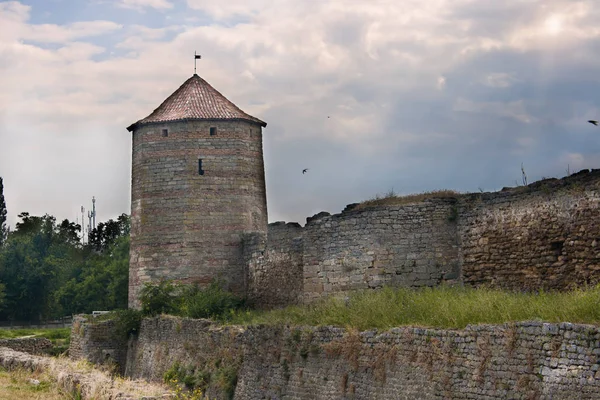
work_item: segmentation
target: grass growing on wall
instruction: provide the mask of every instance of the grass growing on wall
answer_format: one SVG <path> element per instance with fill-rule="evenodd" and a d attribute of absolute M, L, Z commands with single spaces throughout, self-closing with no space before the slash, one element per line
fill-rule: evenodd
<path fill-rule="evenodd" d="M 385 329 L 406 325 L 445 328 L 463 328 L 469 324 L 498 324 L 508 322 L 528 320 L 541 320 L 549 322 L 563 322 L 600 324 L 600 286 L 586 289 L 579 289 L 568 292 L 513 293 L 495 289 L 478 289 L 459 287 L 443 287 L 412 289 L 396 289 L 388 288 L 351 294 L 348 299 L 329 298 L 308 306 L 294 306 L 267 312 L 249 311 L 237 313 L 229 323 L 236 324 L 332 325 L 357 328 L 361 330 L 374 328 Z"/>
<path fill-rule="evenodd" d="M 414 194 L 404 195 L 399 195 L 392 190 L 382 195 L 379 194 L 368 200 L 364 201 L 357 205 L 355 209 L 367 208 L 370 207 L 388 205 L 399 205 L 422 202 L 428 199 L 439 198 L 455 198 L 461 194 L 453 190 L 443 189 Z"/>

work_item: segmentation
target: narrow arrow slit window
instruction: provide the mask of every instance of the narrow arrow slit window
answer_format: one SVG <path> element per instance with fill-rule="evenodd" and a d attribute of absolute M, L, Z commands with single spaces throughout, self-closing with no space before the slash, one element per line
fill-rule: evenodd
<path fill-rule="evenodd" d="M 204 175 L 204 172 L 202 164 L 202 159 L 198 159 L 198 174 L 200 175 Z"/>

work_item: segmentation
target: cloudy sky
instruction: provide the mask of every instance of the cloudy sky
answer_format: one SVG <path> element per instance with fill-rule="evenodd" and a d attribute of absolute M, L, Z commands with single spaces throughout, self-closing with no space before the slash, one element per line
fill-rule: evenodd
<path fill-rule="evenodd" d="M 345 206 L 392 190 L 404 194 L 447 188 L 463 191 L 496 190 L 520 182 L 522 162 L 530 181 L 548 177 L 563 177 L 566 171 L 600 167 L 600 130 L 585 121 L 600 118 L 600 9 L 593 0 L 226 0 L 24 0 L 0 2 L 0 168 L 11 226 L 21 211 L 75 219 L 82 204 L 87 209 L 96 195 L 100 222 L 129 211 L 131 137 L 124 127 L 149 114 L 193 73 L 193 51 L 202 55 L 197 72 L 243 110 L 267 122 L 264 137 L 269 220 L 300 221 L 322 210 L 337 213 Z"/>

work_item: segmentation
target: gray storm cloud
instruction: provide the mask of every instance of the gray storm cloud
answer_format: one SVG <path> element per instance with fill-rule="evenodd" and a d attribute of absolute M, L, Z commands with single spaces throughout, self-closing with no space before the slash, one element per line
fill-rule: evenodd
<path fill-rule="evenodd" d="M 192 73 L 192 53 L 198 49 L 203 56 L 198 73 L 243 110 L 268 122 L 264 137 L 269 215 L 271 220 L 301 221 L 319 210 L 338 212 L 346 205 L 393 189 L 400 194 L 446 188 L 464 191 L 493 190 L 516 183 L 523 162 L 531 180 L 564 175 L 566 169 L 597 168 L 600 160 L 600 132 L 584 121 L 599 117 L 597 69 L 600 63 L 600 13 L 591 1 L 535 1 L 487 2 L 464 0 L 351 2 L 338 0 L 313 2 L 244 0 L 223 2 L 189 0 L 184 5 L 164 0 L 104 2 L 103 6 L 115 17 L 91 22 L 61 15 L 60 22 L 45 24 L 31 22 L 37 5 L 14 1 L 0 3 L 0 77 L 0 162 L 11 225 L 21 211 L 74 219 L 81 205 L 89 204 L 92 194 L 98 199 L 100 221 L 129 211 L 130 169 L 130 138 L 124 127 L 150 113 Z M 163 16 L 147 26 L 146 16 L 151 11 Z M 211 22 L 200 26 L 190 22 L 195 15 Z M 139 17 L 123 19 L 121 6 Z M 179 21 L 170 17 L 184 12 L 189 19 Z M 301 169 L 310 167 L 310 173 L 302 176 Z"/>

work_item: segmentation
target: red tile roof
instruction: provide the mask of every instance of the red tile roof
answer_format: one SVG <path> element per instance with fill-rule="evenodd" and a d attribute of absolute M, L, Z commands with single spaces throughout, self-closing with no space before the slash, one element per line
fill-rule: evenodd
<path fill-rule="evenodd" d="M 147 117 L 136 122 L 127 128 L 130 132 L 141 125 L 166 122 L 195 119 L 220 120 L 244 120 L 256 123 L 264 127 L 266 123 L 244 112 L 226 98 L 203 79 L 195 74 L 185 82 L 155 110 Z"/>

